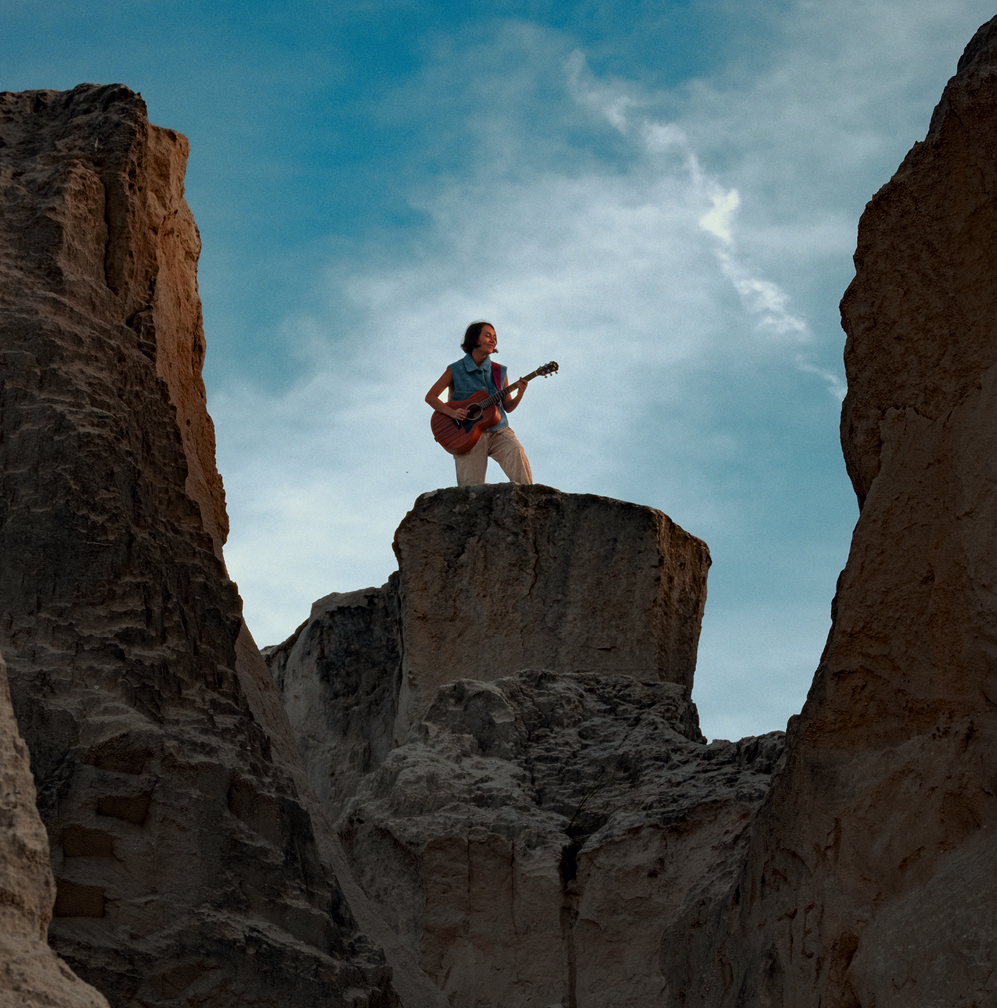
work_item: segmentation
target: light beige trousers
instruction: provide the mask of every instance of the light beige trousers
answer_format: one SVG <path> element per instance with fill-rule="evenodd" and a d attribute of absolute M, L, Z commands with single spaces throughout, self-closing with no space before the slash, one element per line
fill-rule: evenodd
<path fill-rule="evenodd" d="M 486 466 L 489 458 L 494 458 L 510 481 L 520 484 L 533 484 L 531 468 L 524 451 L 512 429 L 505 428 L 498 431 L 483 433 L 473 449 L 466 454 L 455 456 L 457 486 L 477 485 L 485 483 Z"/>

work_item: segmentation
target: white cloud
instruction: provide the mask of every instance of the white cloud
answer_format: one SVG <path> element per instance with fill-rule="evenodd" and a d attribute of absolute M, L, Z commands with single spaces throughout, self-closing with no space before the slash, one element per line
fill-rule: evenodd
<path fill-rule="evenodd" d="M 292 631 L 319 595 L 382 582 L 393 569 L 391 533 L 419 493 L 452 482 L 452 462 L 431 440 L 423 394 L 452 359 L 465 323 L 484 316 L 497 324 L 501 354 L 515 377 L 554 357 L 561 374 L 532 385 L 514 424 L 540 480 L 570 492 L 602 493 L 658 506 L 718 550 L 739 550 L 742 584 L 784 596 L 759 625 L 722 562 L 716 565 L 699 678 L 703 712 L 726 732 L 749 734 L 782 726 L 785 710 L 801 704 L 826 631 L 825 614 L 854 513 L 836 513 L 823 528 L 796 528 L 825 502 L 827 480 L 839 480 L 842 508 L 850 496 L 842 475 L 811 472 L 814 430 L 833 432 L 842 378 L 833 365 L 841 344 L 833 302 L 813 300 L 813 277 L 846 268 L 857 201 L 887 179 L 870 160 L 890 158 L 907 123 L 926 124 L 920 102 L 903 96 L 940 90 L 931 68 L 940 28 L 969 37 L 942 5 L 892 2 L 848 7 L 853 21 L 801 1 L 786 17 L 787 46 L 735 79 L 695 82 L 667 100 L 681 115 L 659 115 L 660 96 L 591 74 L 578 52 L 566 64 L 567 92 L 590 113 L 594 146 L 607 123 L 627 156 L 579 158 L 578 164 L 512 156 L 529 145 L 487 100 L 487 82 L 478 82 L 484 146 L 493 142 L 497 156 L 479 158 L 465 176 L 412 198 L 432 223 L 403 265 L 330 263 L 321 277 L 327 310 L 288 320 L 284 329 L 301 333 L 294 350 L 310 360 L 310 377 L 280 396 L 245 387 L 212 396 L 233 521 L 227 562 L 246 597 L 249 622 L 261 643 L 271 643 Z M 755 711 L 733 720 L 716 705 L 758 689 Z M 773 635 L 781 638 L 779 682 L 764 693 Z M 906 54 L 891 49 L 890 16 L 906 22 Z M 330 338 L 343 311 L 360 321 L 348 341 Z M 798 544 L 809 537 L 823 544 L 819 565 Z M 789 566 L 776 570 L 774 552 L 795 554 Z M 562 124 L 552 119 L 537 131 L 556 135 Z M 903 86 L 888 76 L 903 62 Z"/>
<path fill-rule="evenodd" d="M 661 123 L 638 117 L 636 122 L 625 112 L 648 104 L 621 92 L 619 82 L 604 87 L 589 74 L 582 54 L 576 51 L 570 57 L 566 67 L 572 89 L 579 101 L 601 114 L 621 133 L 634 133 L 640 137 L 647 155 L 663 174 L 668 171 L 668 162 L 658 159 L 656 155 L 679 153 L 688 177 L 688 199 L 708 204 L 709 208 L 698 217 L 697 224 L 703 230 L 719 240 L 721 244 L 715 251 L 722 275 L 726 277 L 740 297 L 747 312 L 757 317 L 755 327 L 757 332 L 777 337 L 792 337 L 794 342 L 806 342 L 812 338 L 806 322 L 789 309 L 789 296 L 776 283 L 757 275 L 737 251 L 733 231 L 733 214 L 742 203 L 738 189 L 726 189 L 721 181 L 705 172 L 683 129 L 673 123 Z M 798 352 L 794 357 L 802 371 L 820 373 Z"/>
<path fill-rule="evenodd" d="M 728 192 L 718 191 L 711 194 L 712 208 L 700 218 L 698 223 L 702 228 L 715 236 L 725 243 L 730 243 L 732 239 L 731 230 L 731 216 L 740 204 L 740 196 L 735 188 Z"/>

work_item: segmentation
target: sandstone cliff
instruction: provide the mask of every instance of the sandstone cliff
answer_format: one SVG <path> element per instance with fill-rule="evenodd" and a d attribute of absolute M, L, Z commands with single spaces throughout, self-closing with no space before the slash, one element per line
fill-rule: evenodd
<path fill-rule="evenodd" d="M 18 734 L 9 697 L 5 667 L 0 660 L 0 1005 L 4 1008 L 107 1008 L 107 1001 L 92 988 L 80 981 L 49 948 L 46 935 L 55 896 L 54 880 L 49 865 L 48 841 L 35 804 L 35 787 L 30 771 L 27 749 Z"/>
<path fill-rule="evenodd" d="M 689 697 L 709 560 L 704 544 L 651 508 L 536 486 L 497 485 L 437 491 L 420 497 L 395 536 L 400 570 L 385 587 L 320 599 L 305 626 L 286 644 L 267 650 L 313 785 L 334 816 L 354 875 L 404 945 L 454 1008 L 666 1004 L 667 960 L 688 941 L 678 922 L 691 909 L 718 900 L 741 863 L 749 825 L 782 750 L 782 734 L 706 746 Z M 409 715 L 397 715 L 409 696 Z"/>
<path fill-rule="evenodd" d="M 691 991 L 684 1004 L 845 1008 L 946 1008 L 993 1005 L 997 999 L 993 951 L 997 889 L 993 868 L 997 854 L 997 637 L 997 341 L 993 338 L 997 306 L 993 238 L 997 225 L 997 25 L 994 18 L 971 41 L 933 116 L 927 138 L 913 148 L 891 181 L 870 202 L 860 222 L 855 279 L 842 301 L 849 389 L 842 416 L 842 443 L 861 511 L 835 600 L 832 630 L 805 707 L 788 743 L 786 766 L 759 818 L 742 878 L 711 916 L 718 940 L 702 943 L 675 978 Z M 702 971 L 717 954 L 724 969 Z"/>
<path fill-rule="evenodd" d="M 69 92 L 42 91 L 0 95 L 0 546 L 0 650 L 7 660 L 15 714 L 29 748 L 58 887 L 52 945 L 116 1006 L 199 1005 L 213 1008 L 395 1004 L 383 958 L 361 935 L 332 872 L 304 796 L 300 768 L 275 691 L 241 619 L 240 601 L 219 557 L 227 523 L 199 370 L 204 348 L 195 275 L 199 240 L 182 193 L 186 139 L 148 124 L 142 99 L 122 86 L 82 85 Z"/>

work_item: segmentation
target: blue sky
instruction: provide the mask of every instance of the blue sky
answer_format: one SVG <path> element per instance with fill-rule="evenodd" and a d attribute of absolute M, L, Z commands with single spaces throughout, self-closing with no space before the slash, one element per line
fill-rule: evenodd
<path fill-rule="evenodd" d="M 69 88 L 83 81 L 124 83 L 144 95 L 152 122 L 186 133 L 192 144 L 186 191 L 204 241 L 199 279 L 209 348 L 205 374 L 233 527 L 226 556 L 259 644 L 275 643 L 291 633 L 320 595 L 383 583 L 393 569 L 392 533 L 419 493 L 453 483 L 452 461 L 432 442 L 423 394 L 458 351 L 466 322 L 487 317 L 497 325 L 501 359 L 515 376 L 556 358 L 560 375 L 533 384 L 514 419 L 539 483 L 653 505 L 708 542 L 714 559 L 695 692 L 707 736 L 735 738 L 779 728 L 802 704 L 827 633 L 830 603 L 857 513 L 836 437 L 843 378 L 837 303 L 849 281 L 858 215 L 919 138 L 966 42 L 994 10 L 979 0 L 707 0 L 636 2 L 233 2 L 0 0 L 2 89 Z"/>

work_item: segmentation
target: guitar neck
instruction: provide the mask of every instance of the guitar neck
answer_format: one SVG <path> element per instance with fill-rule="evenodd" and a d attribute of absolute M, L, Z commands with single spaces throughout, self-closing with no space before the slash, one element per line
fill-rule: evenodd
<path fill-rule="evenodd" d="M 511 387 L 507 386 L 499 390 L 480 402 L 480 406 L 482 410 L 486 409 L 500 400 L 513 391 Z M 538 375 L 539 368 L 521 379 L 519 379 L 528 382 Z"/>

